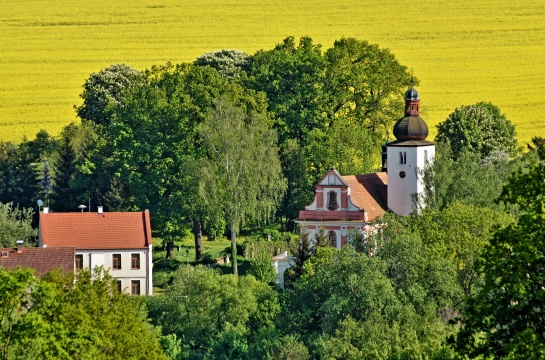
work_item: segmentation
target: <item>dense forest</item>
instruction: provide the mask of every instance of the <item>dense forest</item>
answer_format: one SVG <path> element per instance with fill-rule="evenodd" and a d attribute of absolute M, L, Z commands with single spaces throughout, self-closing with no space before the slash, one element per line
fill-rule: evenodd
<path fill-rule="evenodd" d="M 369 239 L 350 233 L 350 244 L 339 250 L 327 246 L 324 233 L 278 244 L 296 256 L 296 265 L 287 273 L 285 291 L 275 288 L 271 246 L 257 244 L 249 268 L 239 274 L 236 254 L 250 243 L 237 244 L 237 234 L 257 232 L 267 222 L 279 223 L 281 231 L 294 232 L 293 218 L 313 199 L 314 184 L 332 166 L 342 174 L 363 174 L 380 170 L 381 145 L 392 140 L 390 130 L 403 112 L 403 93 L 419 80 L 386 49 L 357 39 L 342 38 L 325 52 L 308 37 L 296 44 L 291 36 L 271 50 L 250 55 L 232 49 L 203 54 L 191 64 L 163 64 L 141 72 L 121 63 L 92 74 L 83 86 L 83 104 L 75 109 L 82 122 L 69 125 L 55 138 L 42 129 L 33 140 L 0 144 L 0 239 L 3 247 L 12 247 L 17 239 L 33 240 L 36 235 L 36 200 L 41 199 L 55 212 L 76 211 L 79 204 L 103 205 L 107 211 L 150 210 L 154 234 L 166 244 L 166 257 L 173 257 L 174 243 L 188 231 L 194 234 L 196 261 L 174 270 L 162 294 L 140 300 L 117 293 L 107 274 L 93 277 L 85 272 L 77 273 L 77 282 L 56 273 L 39 280 L 24 270 L 12 273 L 0 270 L 1 280 L 3 358 L 101 358 L 244 359 L 366 359 L 545 358 L 544 280 L 545 182 L 545 139 L 536 136 L 526 149 L 517 148 L 515 128 L 496 105 L 485 102 L 460 106 L 438 126 L 435 163 L 420 171 L 425 185 L 422 202 L 428 205 L 407 218 L 388 214 L 374 223 L 375 232 Z M 225 274 L 205 265 L 202 249 L 203 237 L 230 236 L 233 274 Z"/>

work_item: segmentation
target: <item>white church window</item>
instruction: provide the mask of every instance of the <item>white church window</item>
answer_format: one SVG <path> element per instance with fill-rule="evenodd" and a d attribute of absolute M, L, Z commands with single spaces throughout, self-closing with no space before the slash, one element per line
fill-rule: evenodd
<path fill-rule="evenodd" d="M 406 152 L 399 152 L 399 163 L 402 164 L 406 164 Z"/>
<path fill-rule="evenodd" d="M 428 154 L 427 150 L 424 150 L 424 158 L 425 162 L 428 162 Z"/>
<path fill-rule="evenodd" d="M 337 204 L 337 193 L 333 191 L 332 191 L 328 193 L 327 209 L 328 208 L 329 210 L 333 210 L 337 209 L 338 205 Z"/>
<path fill-rule="evenodd" d="M 336 248 L 337 246 L 337 242 L 336 235 L 335 231 L 330 231 L 328 235 L 328 239 L 331 246 Z"/>

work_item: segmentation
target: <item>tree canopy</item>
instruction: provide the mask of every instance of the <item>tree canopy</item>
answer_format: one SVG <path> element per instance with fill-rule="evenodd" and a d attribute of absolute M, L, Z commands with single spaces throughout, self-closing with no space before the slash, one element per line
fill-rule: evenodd
<path fill-rule="evenodd" d="M 97 268 L 93 275 L 88 271 L 80 271 L 74 278 L 73 274 L 63 275 L 57 272 L 50 273 L 44 279 L 36 278 L 30 270 L 6 271 L 0 268 L 0 299 L 2 304 L 0 316 L 0 344 L 2 351 L 2 359 L 12 359 L 16 358 L 35 359 L 51 358 L 60 359 L 109 359 L 114 358 L 165 359 L 159 347 L 159 334 L 147 321 L 145 312 L 137 300 L 117 291 L 117 283 L 103 269 Z"/>
<path fill-rule="evenodd" d="M 478 264 L 478 270 L 484 277 L 484 283 L 481 289 L 469 299 L 460 319 L 462 328 L 456 337 L 456 348 L 461 354 L 471 357 L 482 355 L 486 357 L 516 359 L 540 359 L 545 357 L 545 319 L 542 306 L 545 301 L 545 254 L 544 250 L 545 216 L 545 147 L 541 146 L 539 153 L 541 161 L 537 162 L 526 172 L 520 171 L 513 175 L 504 189 L 500 198 L 504 202 L 520 206 L 522 213 L 516 222 L 495 233 Z"/>
<path fill-rule="evenodd" d="M 500 109 L 491 103 L 485 102 L 480 102 L 473 105 L 461 106 L 448 116 L 448 118 L 437 126 L 438 132 L 436 139 L 438 142 L 449 143 L 454 157 L 466 151 L 480 154 L 483 158 L 491 155 L 497 152 L 503 152 L 510 156 L 514 155 L 517 145 L 515 127 L 505 115 L 501 113 Z"/>
<path fill-rule="evenodd" d="M 236 244 L 236 235 L 242 225 L 249 222 L 265 220 L 274 214 L 280 199 L 285 189 L 285 181 L 282 175 L 276 144 L 276 137 L 264 112 L 260 113 L 252 109 L 246 110 L 235 105 L 226 98 L 221 98 L 214 102 L 214 107 L 200 127 L 200 131 L 208 157 L 208 161 L 202 194 L 211 207 L 221 212 L 231 233 L 233 271 L 237 275 Z"/>

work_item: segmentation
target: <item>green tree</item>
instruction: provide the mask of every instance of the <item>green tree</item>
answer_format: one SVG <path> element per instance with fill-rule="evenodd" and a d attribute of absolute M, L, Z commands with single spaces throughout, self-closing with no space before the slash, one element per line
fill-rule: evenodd
<path fill-rule="evenodd" d="M 285 189 L 285 182 L 282 175 L 276 144 L 276 137 L 264 112 L 248 111 L 234 104 L 223 96 L 216 101 L 205 122 L 201 124 L 200 131 L 208 157 L 203 194 L 206 198 L 210 207 L 221 212 L 230 231 L 233 273 L 238 275 L 236 237 L 240 227 L 247 223 L 267 220 L 274 212 Z"/>
<path fill-rule="evenodd" d="M 72 143 L 72 137 L 71 131 L 76 131 L 77 125 L 73 124 L 66 127 L 63 132 L 62 137 L 59 142 L 57 153 L 58 157 L 53 166 L 54 170 L 53 180 L 54 182 L 53 193 L 51 197 L 54 210 L 62 212 L 76 211 L 78 205 L 77 194 L 74 190 L 74 182 L 76 175 L 77 156 Z"/>
<path fill-rule="evenodd" d="M 417 271 L 420 279 L 438 277 L 443 269 L 434 269 L 434 274 L 427 273 L 429 266 L 419 264 L 417 260 L 425 260 L 425 255 L 414 259 L 409 256 L 395 257 L 395 251 L 390 252 L 391 256 L 379 257 L 357 253 L 349 246 L 345 246 L 341 251 L 325 248 L 320 249 L 317 254 L 306 263 L 303 275 L 295 281 L 292 288 L 285 290 L 282 296 L 284 312 L 280 318 L 283 330 L 289 334 L 301 336 L 301 340 L 309 349 L 312 357 L 362 359 L 431 358 L 447 352 L 441 342 L 450 330 L 436 315 L 437 310 L 431 291 L 426 292 L 426 287 L 418 288 L 418 281 L 413 277 L 403 277 L 402 274 L 410 274 L 413 266 L 421 266 L 422 270 Z M 414 252 L 408 242 L 404 252 Z M 398 269 L 390 274 L 390 270 Z M 407 289 L 412 289 L 412 295 Z"/>
<path fill-rule="evenodd" d="M 208 66 L 216 69 L 220 75 L 232 79 L 239 79 L 245 77 L 249 64 L 249 57 L 245 52 L 238 50 L 228 50 L 224 49 L 219 51 L 208 52 L 200 56 L 195 60 L 194 64 L 198 66 Z"/>
<path fill-rule="evenodd" d="M 483 207 L 477 207 L 455 201 L 441 211 L 435 210 L 430 208 L 423 211 L 420 216 L 416 216 L 412 225 L 414 231 L 418 233 L 429 249 L 434 253 L 435 257 L 446 259 L 452 262 L 457 271 L 459 284 L 467 296 L 471 295 L 478 286 L 480 281 L 476 272 L 475 263 L 482 254 L 483 249 L 488 245 L 493 233 L 498 229 L 504 227 L 513 221 L 510 216 L 501 211 Z"/>
<path fill-rule="evenodd" d="M 473 105 L 459 107 L 444 121 L 437 126 L 438 130 L 436 141 L 450 144 L 453 157 L 457 158 L 459 154 L 467 151 L 480 154 L 483 158 L 489 156 L 496 152 L 503 152 L 510 156 L 515 155 L 517 143 L 515 128 L 509 119 L 501 112 L 499 108 L 491 103 L 484 102 L 480 102 Z"/>
<path fill-rule="evenodd" d="M 484 285 L 475 295 L 468 299 L 461 318 L 461 328 L 455 339 L 456 348 L 460 354 L 471 357 L 479 356 L 512 359 L 545 359 L 545 319 L 542 306 L 545 301 L 545 293 L 543 289 L 545 282 L 545 254 L 544 250 L 545 218 L 545 147 L 541 146 L 539 150 L 540 161 L 534 163 L 528 171 L 520 171 L 513 175 L 499 199 L 505 203 L 518 205 L 523 212 L 517 221 L 498 231 L 494 235 L 478 263 L 478 270 L 484 277 Z"/>
<path fill-rule="evenodd" d="M 333 47 L 327 50 L 324 55 L 327 65 L 325 80 L 325 110 L 330 126 L 340 118 L 347 118 L 350 124 L 356 122 L 374 132 L 385 135 L 399 116 L 399 112 L 403 107 L 403 94 L 406 88 L 411 82 L 411 77 L 406 66 L 401 65 L 388 49 L 382 49 L 377 45 L 353 38 L 343 38 L 334 42 Z"/>
<path fill-rule="evenodd" d="M 248 352 L 248 344 L 255 343 L 260 330 L 274 327 L 274 320 L 280 309 L 276 293 L 271 287 L 251 276 L 220 275 L 216 270 L 196 265 L 188 274 L 186 268 L 180 268 L 174 277 L 172 284 L 165 291 L 163 296 L 147 299 L 150 316 L 154 324 L 161 325 L 164 334 L 176 334 L 179 339 L 183 339 L 183 344 L 188 346 L 190 358 L 202 358 L 212 353 L 239 354 Z"/>
<path fill-rule="evenodd" d="M 438 143 L 434 163 L 426 167 L 421 171 L 424 187 L 424 191 L 420 200 L 427 208 L 443 209 L 453 202 L 458 201 L 479 207 L 486 207 L 500 210 L 501 208 L 494 200 L 499 196 L 511 173 L 525 162 L 518 158 L 511 160 L 507 157 L 501 156 L 497 157 L 492 155 L 482 159 L 479 154 L 464 151 L 454 158 L 448 144 Z"/>
<path fill-rule="evenodd" d="M 9 144 L 3 144 L 0 159 L 0 175 L 2 179 L 0 182 L 0 201 L 5 203 L 12 202 L 16 205 L 26 208 L 34 208 L 38 199 L 48 195 L 43 192 L 41 181 L 43 174 L 43 170 L 45 162 L 51 155 L 55 148 L 56 142 L 46 131 L 42 130 L 36 134 L 36 138 L 32 140 L 25 139 L 19 145 Z M 37 217 L 33 220 L 37 223 Z"/>
<path fill-rule="evenodd" d="M 117 291 L 116 281 L 105 270 L 97 268 L 93 274 L 88 271 L 80 271 L 75 276 L 71 274 L 63 275 L 57 272 L 50 273 L 43 279 L 35 278 L 29 270 L 18 270 L 11 272 L 0 270 L 3 309 L 2 328 L 0 343 L 4 351 L 4 358 L 41 359 L 45 358 L 66 359 L 109 359 L 113 358 L 164 359 L 159 347 L 158 333 L 147 321 L 147 317 L 138 300 Z"/>
<path fill-rule="evenodd" d="M 283 148 L 289 139 L 294 139 L 301 145 L 306 143 L 307 134 L 315 128 L 323 128 L 325 124 L 321 108 L 325 65 L 321 50 L 321 45 L 313 43 L 312 39 L 308 37 L 302 37 L 297 46 L 293 37 L 288 37 L 280 44 L 276 45 L 274 49 L 267 51 L 260 50 L 250 58 L 252 81 L 251 85 L 255 90 L 265 92 L 269 101 L 268 109 L 274 116 L 274 127 L 278 134 L 280 147 Z"/>
<path fill-rule="evenodd" d="M 35 239 L 38 233 L 36 229 L 32 227 L 32 218 L 33 212 L 31 208 L 20 208 L 12 203 L 5 203 L 7 204 L 0 203 L 0 247 L 8 248 L 11 247 L 15 247 L 17 240 L 24 240 L 27 244 Z"/>
<path fill-rule="evenodd" d="M 116 109 L 122 101 L 123 92 L 132 87 L 137 87 L 145 82 L 144 75 L 138 70 L 134 69 L 127 65 L 123 64 L 116 64 L 103 69 L 97 73 L 92 73 L 83 86 L 84 89 L 80 96 L 83 100 L 83 105 L 76 107 L 77 115 L 82 119 L 89 120 L 99 124 L 105 125 L 110 124 L 115 116 Z"/>
<path fill-rule="evenodd" d="M 97 127 L 98 132 L 105 141 L 93 155 L 89 173 L 99 175 L 101 197 L 108 201 L 109 206 L 123 207 L 129 206 L 133 209 L 149 209 L 154 219 L 154 228 L 160 229 L 169 249 L 167 256 L 173 256 L 173 241 L 181 234 L 183 227 L 193 227 L 195 236 L 197 261 L 201 257 L 203 223 L 215 225 L 217 217 L 208 210 L 198 193 L 199 184 L 202 178 L 201 159 L 203 151 L 196 126 L 204 120 L 206 109 L 212 106 L 212 100 L 224 93 L 245 93 L 239 85 L 230 84 L 227 79 L 220 76 L 215 69 L 184 64 L 175 66 L 167 63 L 163 66 L 155 66 L 145 72 L 145 83 L 124 89 L 119 107 L 111 107 L 117 121 Z"/>

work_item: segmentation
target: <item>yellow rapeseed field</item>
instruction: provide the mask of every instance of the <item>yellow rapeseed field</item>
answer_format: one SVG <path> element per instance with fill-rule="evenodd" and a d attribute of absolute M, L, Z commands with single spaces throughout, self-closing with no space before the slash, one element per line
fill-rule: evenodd
<path fill-rule="evenodd" d="M 33 137 L 40 128 L 56 135 L 64 125 L 77 120 L 73 106 L 80 104 L 79 94 L 88 75 L 115 63 L 125 63 L 135 68 L 144 69 L 154 64 L 189 62 L 205 52 L 225 48 L 242 50 L 252 54 L 259 49 L 269 49 L 288 36 L 309 36 L 326 49 L 343 36 L 364 39 L 390 49 L 402 63 L 411 68 L 419 79 L 424 116 L 433 132 L 437 123 L 444 120 L 457 106 L 488 100 L 499 106 L 516 125 L 521 145 L 529 141 L 532 136 L 544 135 L 545 94 L 545 0 L 485 0 L 475 1 L 313 0 L 190 0 L 1 0 L 0 13 L 0 140 L 20 141 L 24 136 Z"/>

